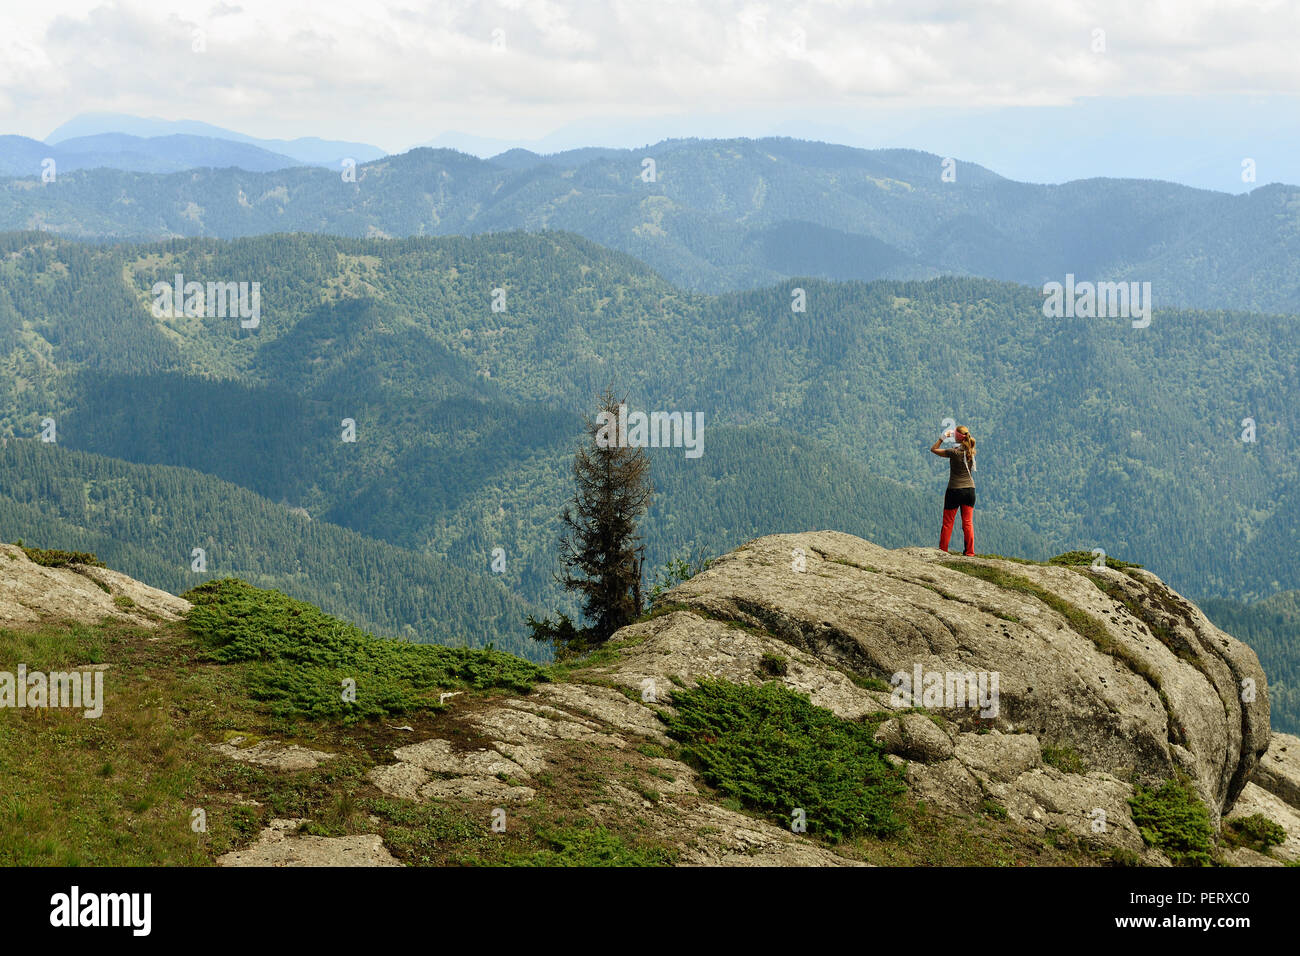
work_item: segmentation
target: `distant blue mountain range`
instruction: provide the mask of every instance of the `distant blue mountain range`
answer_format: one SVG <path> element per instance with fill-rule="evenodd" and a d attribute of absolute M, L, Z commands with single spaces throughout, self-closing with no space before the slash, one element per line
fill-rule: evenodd
<path fill-rule="evenodd" d="M 56 171 L 104 168 L 150 173 L 167 173 L 196 168 L 237 168 L 253 172 L 266 172 L 298 166 L 339 167 L 346 158 L 361 163 L 384 157 L 386 151 L 368 144 L 305 137 L 291 140 L 260 139 L 202 122 L 161 120 L 108 112 L 81 115 L 55 129 L 44 141 L 22 136 L 0 136 L 0 175 L 29 176 L 41 174 L 45 160 L 54 159 Z"/>

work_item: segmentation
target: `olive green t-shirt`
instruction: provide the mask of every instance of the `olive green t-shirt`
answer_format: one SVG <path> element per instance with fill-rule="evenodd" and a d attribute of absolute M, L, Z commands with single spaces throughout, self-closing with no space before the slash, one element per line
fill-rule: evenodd
<path fill-rule="evenodd" d="M 974 488 L 975 484 L 972 474 L 966 462 L 964 449 L 959 447 L 945 450 L 945 454 L 950 460 L 950 477 L 947 487 L 951 489 Z"/>

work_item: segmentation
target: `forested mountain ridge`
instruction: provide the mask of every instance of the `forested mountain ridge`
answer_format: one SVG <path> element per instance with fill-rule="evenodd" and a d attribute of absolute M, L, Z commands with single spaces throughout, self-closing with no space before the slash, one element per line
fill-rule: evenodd
<path fill-rule="evenodd" d="M 49 174 L 57 181 L 58 175 L 78 170 L 109 168 L 148 173 L 169 173 L 197 167 L 237 167 L 253 171 L 268 171 L 303 165 L 293 158 L 249 144 L 193 135 L 171 135 L 146 138 L 121 134 L 108 133 L 71 138 L 52 144 L 20 136 L 0 136 L 0 174 L 18 177 Z"/>
<path fill-rule="evenodd" d="M 240 487 L 188 469 L 129 463 L 30 440 L 10 440 L 0 447 L 0 539 L 71 551 L 88 551 L 149 584 L 176 593 L 217 578 L 234 577 L 310 599 L 365 627 L 417 642 L 476 647 L 490 645 L 538 660 L 545 658 L 542 648 L 526 638 L 522 620 L 539 609 L 522 601 L 489 574 L 466 571 L 438 557 L 406 551 L 272 503 Z"/>
<path fill-rule="evenodd" d="M 978 550 L 1035 558 L 1083 547 L 1142 563 L 1187 593 L 1248 601 L 1300 586 L 1300 563 L 1274 546 L 1297 529 L 1296 464 L 1284 437 L 1299 396 L 1300 329 L 1290 316 L 1157 310 L 1146 329 L 1122 319 L 1046 319 L 1040 290 L 976 279 L 858 283 L 798 279 L 765 289 L 711 296 L 676 289 L 637 261 L 567 233 L 511 233 L 431 239 L 368 240 L 306 235 L 89 246 L 31 233 L 0 235 L 0 430 L 34 438 L 52 418 L 59 446 L 141 463 L 183 466 L 242 486 L 272 502 L 479 574 L 488 573 L 531 605 L 560 606 L 552 579 L 558 511 L 571 490 L 569 465 L 582 418 L 605 383 L 620 385 L 633 408 L 703 414 L 703 455 L 691 460 L 681 448 L 651 449 L 652 473 L 660 492 L 644 524 L 651 569 L 678 555 L 721 553 L 763 533 L 834 526 L 894 546 L 933 542 L 946 467 L 925 452 L 945 417 L 971 425 L 980 443 Z M 261 312 L 255 329 L 232 316 L 154 316 L 155 286 L 179 275 L 186 281 L 259 283 Z M 1247 416 L 1255 421 L 1255 442 L 1241 441 Z"/>
<path fill-rule="evenodd" d="M 1296 652 L 1300 643 L 1300 591 L 1292 590 L 1278 593 L 1252 604 L 1217 598 L 1202 601 L 1202 610 L 1217 626 L 1251 646 L 1256 652 L 1269 679 L 1270 704 L 1274 715 L 1274 726 L 1291 734 L 1300 730 L 1300 655 Z"/>
<path fill-rule="evenodd" d="M 14 435 L 35 435 L 42 417 L 56 415 L 61 442 L 101 454 L 194 467 L 364 531 L 366 521 L 418 488 L 442 487 L 428 504 L 392 521 L 416 548 L 451 552 L 438 526 L 448 504 L 474 497 L 497 513 L 516 496 L 547 511 L 563 494 L 565 463 L 596 391 L 614 380 L 636 408 L 700 411 L 708 427 L 760 425 L 814 439 L 873 473 L 918 488 L 940 488 L 946 477 L 924 448 L 946 416 L 971 424 L 980 440 L 983 513 L 1027 525 L 1057 551 L 1084 544 L 1148 564 L 1188 591 L 1248 600 L 1300 585 L 1300 568 L 1256 535 L 1295 527 L 1296 463 L 1281 438 L 1298 399 L 1300 328 L 1290 317 L 1157 311 L 1150 327 L 1136 330 L 1124 319 L 1045 319 L 1038 290 L 971 279 L 865 284 L 814 281 L 715 297 L 676 290 L 639 264 L 569 234 L 514 234 L 392 241 L 303 236 L 96 247 L 19 234 L 0 237 L 0 345 L 8 356 L 0 425 Z M 261 326 L 245 330 L 234 318 L 152 317 L 150 289 L 177 275 L 261 283 Z M 357 442 L 341 441 L 343 419 L 355 420 Z M 535 511 L 508 536 L 539 530 Z M 1246 416 L 1257 422 L 1255 443 L 1241 441 Z M 683 452 L 660 448 L 664 469 Z"/>
<path fill-rule="evenodd" d="M 544 157 L 516 149 L 488 161 L 451 150 L 423 148 L 358 165 L 354 171 L 298 168 L 261 172 L 225 168 L 151 174 L 106 169 L 68 172 L 53 183 L 41 183 L 37 172 L 0 181 L 0 229 L 40 229 L 85 238 L 239 237 L 291 230 L 363 237 L 444 235 L 520 229 L 571 231 L 639 258 L 680 286 L 713 292 L 760 287 L 794 276 L 863 280 L 961 274 L 1039 285 L 1074 273 L 1082 279 L 1149 281 L 1160 305 L 1300 313 L 1300 278 L 1291 266 L 1300 254 L 1300 187 L 1270 183 L 1239 197 L 1151 180 L 1088 179 L 1054 186 L 1014 182 L 973 164 L 912 150 L 867 150 L 781 138 L 717 140 L 668 140 L 637 150 L 576 150 Z"/>

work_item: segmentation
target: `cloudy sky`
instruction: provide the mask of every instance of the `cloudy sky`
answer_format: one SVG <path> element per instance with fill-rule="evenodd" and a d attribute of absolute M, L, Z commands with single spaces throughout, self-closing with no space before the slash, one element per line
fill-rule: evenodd
<path fill-rule="evenodd" d="M 312 136 L 367 142 L 393 152 L 431 141 L 488 154 L 515 143 L 549 150 L 578 145 L 637 146 L 671 136 L 796 135 L 864 146 L 910 146 L 980 162 L 1016 178 L 1057 181 L 1080 175 L 1149 175 L 1186 181 L 1222 175 L 1228 189 L 1243 156 L 1259 162 L 1259 181 L 1300 181 L 1300 4 L 1278 0 L 987 0 L 811 0 L 789 4 L 722 0 L 456 0 L 449 2 L 370 0 L 173 0 L 48 0 L 22 4 L 6 0 L 0 12 L 0 131 L 42 139 L 77 114 L 102 111 L 207 122 L 265 138 Z"/>

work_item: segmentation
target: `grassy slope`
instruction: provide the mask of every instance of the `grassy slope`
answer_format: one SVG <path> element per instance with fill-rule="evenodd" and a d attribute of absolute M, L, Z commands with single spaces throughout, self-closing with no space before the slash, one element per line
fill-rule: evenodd
<path fill-rule="evenodd" d="M 268 670 L 308 651 L 356 667 L 360 656 L 385 654 L 370 637 L 352 632 L 337 639 L 342 622 L 271 593 L 233 588 L 216 618 L 149 631 L 108 621 L 97 626 L 46 625 L 28 630 L 0 630 L 0 668 L 61 669 L 108 663 L 105 715 L 94 721 L 66 711 L 0 710 L 0 771 L 7 789 L 0 801 L 0 865 L 209 865 L 217 855 L 249 844 L 270 818 L 308 817 L 308 834 L 380 833 L 392 854 L 407 864 L 654 865 L 674 862 L 677 850 L 660 842 L 630 813 L 613 830 L 592 829 L 583 807 L 600 798 L 604 782 L 617 780 L 656 800 L 653 758 L 671 755 L 649 744 L 611 756 L 574 742 L 561 751 L 559 765 L 533 778 L 539 797 L 512 811 L 505 834 L 492 832 L 489 806 L 437 801 L 422 805 L 383 796 L 364 777 L 370 766 L 391 762 L 393 747 L 438 735 L 466 747 L 485 746 L 466 718 L 517 688 L 533 666 L 503 654 L 496 657 L 515 688 L 466 686 L 446 674 L 445 685 L 463 690 L 453 709 L 430 704 L 425 681 L 401 675 L 394 679 L 425 700 L 393 717 L 348 722 L 336 716 L 315 717 L 253 696 L 265 690 Z M 1036 838 L 990 815 L 942 818 L 907 798 L 898 809 L 905 830 L 891 838 L 858 837 L 837 846 L 844 856 L 886 864 L 965 865 L 1083 864 L 1099 862 L 1071 838 L 1056 834 Z M 235 736 L 278 739 L 341 754 L 320 768 L 291 774 L 237 763 L 207 748 Z M 554 679 L 581 681 L 583 668 L 570 666 L 550 672 Z M 244 635 L 261 634 L 250 643 L 238 640 L 240 601 L 244 599 Z M 206 811 L 206 833 L 190 827 L 196 808 Z M 309 621 L 295 632 L 283 622 L 303 614 Z M 716 793 L 710 798 L 739 810 L 744 806 Z M 454 654 L 446 649 L 420 646 L 415 653 Z M 324 630 L 336 635 L 332 644 L 318 640 Z M 395 730 L 398 723 L 414 727 L 414 733 Z"/>

